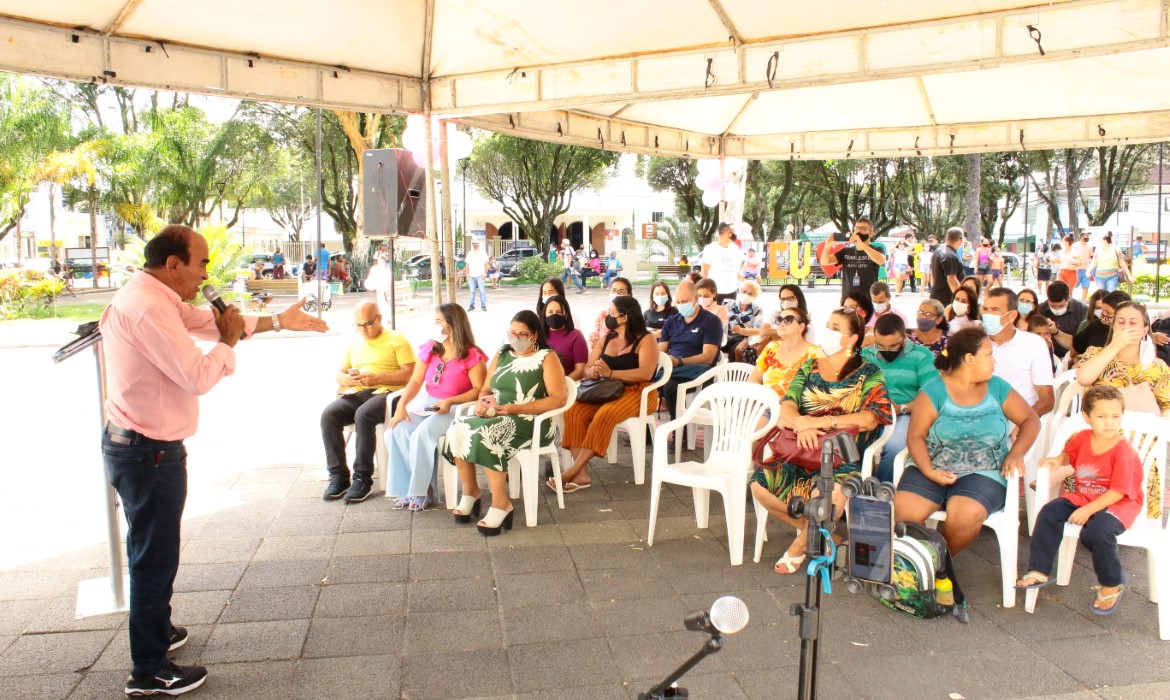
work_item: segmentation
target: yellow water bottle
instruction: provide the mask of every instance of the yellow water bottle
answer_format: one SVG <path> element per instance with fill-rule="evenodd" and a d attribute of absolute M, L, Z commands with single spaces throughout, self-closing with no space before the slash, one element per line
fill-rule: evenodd
<path fill-rule="evenodd" d="M 953 585 L 950 579 L 945 576 L 936 580 L 936 602 L 941 606 L 945 606 L 950 607 L 954 605 Z"/>

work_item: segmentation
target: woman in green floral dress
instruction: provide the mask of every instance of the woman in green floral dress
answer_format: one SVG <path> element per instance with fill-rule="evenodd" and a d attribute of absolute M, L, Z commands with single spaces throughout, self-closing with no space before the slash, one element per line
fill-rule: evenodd
<path fill-rule="evenodd" d="M 518 451 L 532 446 L 535 416 L 563 406 L 566 400 L 564 372 L 560 358 L 548 346 L 540 320 L 534 312 L 525 309 L 512 318 L 508 334 L 508 343 L 497 352 L 488 369 L 490 378 L 482 390 L 473 415 L 460 415 L 447 431 L 445 457 L 456 464 L 464 492 L 453 514 L 457 522 L 466 523 L 479 514 L 481 493 L 476 476 L 476 465 L 484 466 L 491 495 L 491 506 L 477 527 L 484 536 L 497 535 L 504 529 L 511 529 L 513 514 L 506 487 L 508 462 Z M 542 446 L 550 444 L 555 434 L 555 425 L 548 420 L 537 438 Z"/>
<path fill-rule="evenodd" d="M 781 404 L 780 427 L 795 431 L 799 446 L 808 449 L 816 448 L 823 433 L 840 428 L 858 428 L 857 443 L 859 455 L 878 437 L 883 426 L 892 423 L 892 408 L 882 371 L 859 355 L 865 327 L 856 313 L 837 308 L 831 315 L 825 329 L 818 332 L 818 341 L 827 356 L 806 361 L 792 380 Z M 784 462 L 778 469 L 755 469 L 751 486 L 754 496 L 772 516 L 797 528 L 797 537 L 773 569 L 779 574 L 792 574 L 799 570 L 806 557 L 807 538 L 801 536 L 804 520 L 791 517 L 787 509 L 788 500 L 795 494 L 807 499 L 812 495 L 818 474 Z M 838 484 L 849 476 L 860 473 L 860 460 L 843 464 L 835 470 L 834 476 Z M 833 499 L 837 518 L 843 511 L 844 499 L 839 486 L 834 491 Z"/>

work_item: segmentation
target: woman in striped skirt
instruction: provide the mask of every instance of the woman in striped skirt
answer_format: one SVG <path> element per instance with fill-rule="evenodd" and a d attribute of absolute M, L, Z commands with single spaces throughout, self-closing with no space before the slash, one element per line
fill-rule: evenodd
<path fill-rule="evenodd" d="M 575 403 L 566 414 L 563 446 L 571 450 L 574 464 L 562 474 L 564 492 L 569 493 L 589 487 L 591 483 L 588 467 L 590 459 L 606 452 L 614 430 L 620 422 L 639 415 L 642 391 L 652 379 L 657 368 L 658 352 L 656 341 L 646 328 L 640 303 L 631 296 L 616 296 L 610 304 L 604 321 L 607 332 L 592 349 L 585 371 L 585 379 L 618 379 L 626 384 L 624 393 L 615 400 L 602 404 Z M 657 395 L 650 395 L 648 411 L 657 410 Z M 549 479 L 548 485 L 555 490 L 555 479 Z M 632 439 L 644 439 L 641 435 Z"/>

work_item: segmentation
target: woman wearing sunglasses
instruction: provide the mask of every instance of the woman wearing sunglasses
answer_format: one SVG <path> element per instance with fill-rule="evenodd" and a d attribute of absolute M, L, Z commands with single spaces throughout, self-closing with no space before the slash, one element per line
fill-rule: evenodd
<path fill-rule="evenodd" d="M 776 391 L 780 396 L 784 396 L 792 379 L 803 364 L 810 359 L 822 357 L 826 354 L 820 347 L 809 342 L 804 336 L 809 322 L 808 314 L 800 307 L 794 306 L 781 310 L 775 317 L 774 332 L 778 335 L 778 339 L 768 344 L 760 354 L 749 381 L 761 384 Z"/>
<path fill-rule="evenodd" d="M 387 497 L 396 499 L 393 507 L 421 511 L 434 502 L 436 449 L 439 437 L 445 434 L 453 421 L 452 407 L 476 400 L 487 375 L 486 365 L 487 355 L 476 345 L 467 315 L 460 304 L 447 303 L 439 306 L 434 317 L 434 334 L 418 348 L 419 361 L 388 425 L 386 440 L 389 453 Z"/>

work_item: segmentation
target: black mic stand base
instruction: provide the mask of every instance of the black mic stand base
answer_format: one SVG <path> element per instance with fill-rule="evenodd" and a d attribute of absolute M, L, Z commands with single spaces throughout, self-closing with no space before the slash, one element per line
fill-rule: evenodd
<path fill-rule="evenodd" d="M 673 687 L 678 680 L 707 656 L 718 651 L 722 648 L 723 642 L 721 635 L 715 634 L 708 639 L 704 646 L 664 680 L 646 693 L 639 693 L 638 700 L 664 700 L 668 698 L 686 698 L 690 696 L 685 688 Z"/>

